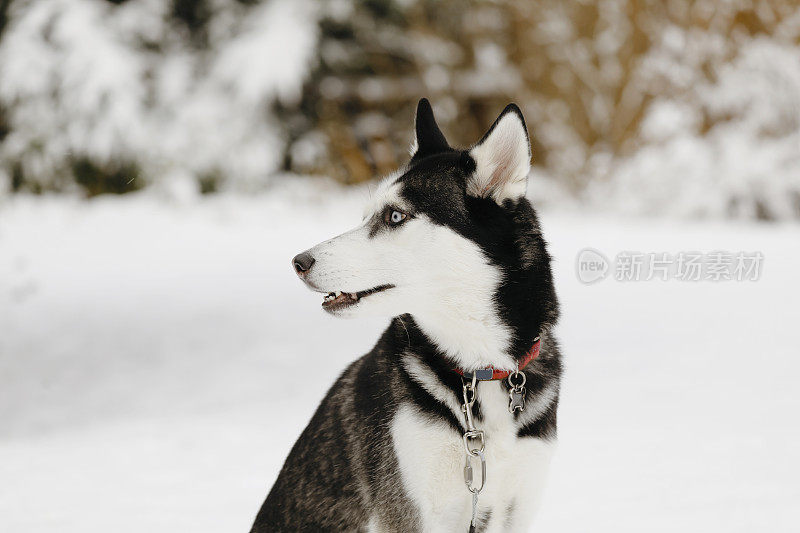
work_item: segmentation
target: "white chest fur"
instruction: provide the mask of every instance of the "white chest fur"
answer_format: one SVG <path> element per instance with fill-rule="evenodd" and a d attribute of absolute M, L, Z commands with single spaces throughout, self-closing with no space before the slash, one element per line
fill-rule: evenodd
<path fill-rule="evenodd" d="M 484 519 L 486 532 L 527 531 L 540 501 L 540 497 L 554 443 L 535 438 L 517 438 L 518 427 L 508 409 L 508 396 L 500 381 L 479 383 L 477 397 L 481 407 L 482 420 L 475 425 L 484 431 L 486 443 L 487 479 L 478 501 L 478 516 Z M 463 474 L 465 452 L 462 439 L 445 423 L 421 412 L 411 403 L 400 406 L 392 424 L 392 436 L 405 489 L 409 497 L 418 507 L 424 532 L 468 532 L 471 515 L 471 495 L 465 486 Z M 453 410 L 455 400 L 447 402 Z M 481 475 L 476 471 L 476 482 Z"/>

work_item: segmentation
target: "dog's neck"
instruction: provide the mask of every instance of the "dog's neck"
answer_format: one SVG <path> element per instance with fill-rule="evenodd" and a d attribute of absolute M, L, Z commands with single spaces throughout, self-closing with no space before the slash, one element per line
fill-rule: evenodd
<path fill-rule="evenodd" d="M 445 358 L 454 366 L 470 371 L 475 369 L 491 367 L 501 370 L 516 370 L 519 359 L 525 355 L 525 350 L 514 354 L 514 347 L 521 343 L 512 342 L 513 333 L 509 327 L 496 320 L 486 320 L 444 313 L 442 316 L 406 316 L 398 317 L 406 329 L 410 326 L 419 330 L 420 334 Z M 520 344 L 530 346 L 534 341 L 534 337 Z"/>

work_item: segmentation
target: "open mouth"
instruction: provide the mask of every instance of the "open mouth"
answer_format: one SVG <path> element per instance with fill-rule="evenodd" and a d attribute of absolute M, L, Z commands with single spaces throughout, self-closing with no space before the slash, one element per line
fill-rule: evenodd
<path fill-rule="evenodd" d="M 390 284 L 385 284 L 366 290 L 357 292 L 349 293 L 339 291 L 327 293 L 322 303 L 322 308 L 329 311 L 334 311 L 343 309 L 357 304 L 361 299 L 371 295 L 395 287 Z"/>

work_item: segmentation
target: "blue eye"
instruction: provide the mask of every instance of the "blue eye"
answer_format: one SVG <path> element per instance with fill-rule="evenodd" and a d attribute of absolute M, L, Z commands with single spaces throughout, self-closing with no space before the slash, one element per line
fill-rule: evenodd
<path fill-rule="evenodd" d="M 392 225 L 398 225 L 407 219 L 407 214 L 403 213 L 403 212 L 393 208 L 387 208 L 384 215 L 384 219 L 387 224 Z"/>

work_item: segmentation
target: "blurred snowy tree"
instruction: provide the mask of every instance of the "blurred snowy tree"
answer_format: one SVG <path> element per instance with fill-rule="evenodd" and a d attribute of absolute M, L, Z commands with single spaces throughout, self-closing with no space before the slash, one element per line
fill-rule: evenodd
<path fill-rule="evenodd" d="M 449 130 L 451 142 L 463 144 L 476 141 L 501 108 L 521 89 L 522 81 L 517 68 L 511 64 L 505 34 L 512 14 L 507 5 L 485 2 L 471 4 L 455 1 L 334 0 L 323 3 L 320 24 L 319 62 L 305 88 L 299 109 L 284 109 L 282 115 L 291 126 L 290 147 L 286 163 L 286 170 L 331 174 L 347 183 L 365 181 L 392 170 L 407 159 L 406 149 L 410 145 L 414 110 L 418 99 L 424 95 L 433 101 L 439 121 Z"/>
<path fill-rule="evenodd" d="M 286 170 L 330 174 L 350 183 L 370 179 L 389 170 L 405 159 L 402 149 L 410 138 L 414 103 L 419 96 L 429 96 L 451 141 L 462 145 L 475 141 L 506 102 L 517 101 L 527 116 L 532 136 L 535 168 L 559 188 L 589 203 L 623 206 L 634 211 L 698 215 L 780 218 L 800 216 L 799 156 L 800 54 L 798 31 L 800 5 L 794 0 L 758 0 L 754 2 L 602 0 L 595 2 L 553 0 L 484 2 L 341 0 L 324 3 L 318 65 L 304 91 L 300 108 L 287 110 L 282 114 L 293 127 Z M 671 124 L 658 123 L 670 109 Z"/>
<path fill-rule="evenodd" d="M 607 177 L 589 190 L 597 193 L 597 199 L 633 212 L 695 216 L 754 218 L 766 220 L 800 218 L 800 5 L 793 1 L 769 0 L 737 3 L 697 2 L 689 6 L 672 2 L 666 25 L 659 33 L 651 49 L 642 57 L 638 74 L 648 103 L 631 140 L 607 171 Z"/>
<path fill-rule="evenodd" d="M 127 1 L 76 0 L 14 1 L 9 10 L 9 21 L 0 41 L 0 108 L 4 108 L 8 131 L 0 148 L 0 169 L 14 190 L 69 190 L 81 185 L 88 193 L 122 192 L 155 183 L 179 190 L 230 187 L 247 190 L 263 186 L 266 175 L 280 167 L 283 144 L 281 131 L 269 109 L 275 101 L 290 105 L 296 102 L 315 49 L 318 25 L 309 1 L 274 0 L 260 4 L 221 0 Z"/>
<path fill-rule="evenodd" d="M 149 184 L 209 192 L 222 188 L 253 190 L 277 172 L 330 175 L 345 183 L 359 183 L 384 174 L 406 160 L 415 102 L 427 95 L 452 143 L 462 146 L 475 141 L 506 103 L 516 100 L 526 114 L 533 141 L 535 170 L 553 191 L 590 203 L 681 215 L 783 218 L 800 216 L 797 163 L 800 156 L 800 6 L 796 0 L 715 1 L 711 0 L 536 0 L 531 2 L 431 0 L 13 0 L 0 0 L 0 182 L 15 190 L 125 191 Z"/>

